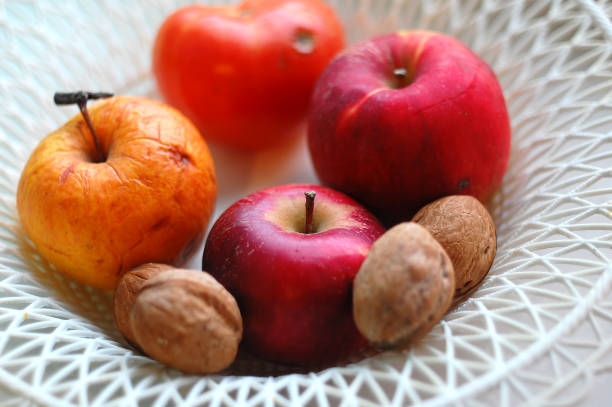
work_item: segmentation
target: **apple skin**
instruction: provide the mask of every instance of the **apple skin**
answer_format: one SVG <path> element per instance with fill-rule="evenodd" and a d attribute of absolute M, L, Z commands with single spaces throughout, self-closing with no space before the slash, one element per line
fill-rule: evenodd
<path fill-rule="evenodd" d="M 23 229 L 42 256 L 60 271 L 83 283 L 107 290 L 112 289 L 125 271 L 147 262 L 155 262 L 181 265 L 200 244 L 211 215 L 216 197 L 216 180 L 213 162 L 206 144 L 195 127 L 177 110 L 150 99 L 133 97 L 117 97 L 104 100 L 87 108 L 100 143 L 107 156 L 104 162 L 91 162 L 95 151 L 91 134 L 81 115 L 77 115 L 42 140 L 33 152 L 23 170 L 17 189 L 17 207 Z"/>
<path fill-rule="evenodd" d="M 371 245 L 385 231 L 377 219 L 354 200 L 339 192 L 321 186 L 293 184 L 268 188 L 250 195 L 230 206 L 220 217 L 210 231 L 203 254 L 203 269 L 215 276 L 236 298 L 241 310 L 245 326 L 244 342 L 248 350 L 257 355 L 271 361 L 304 366 L 324 365 L 344 359 L 365 346 L 366 342 L 357 329 L 352 318 L 352 282 Z M 305 204 L 304 191 L 316 191 L 313 220 L 313 233 L 304 234 Z"/>
<path fill-rule="evenodd" d="M 365 41 L 340 53 L 327 67 L 320 77 L 314 90 L 308 124 L 308 143 L 315 169 L 322 183 L 351 195 L 364 204 L 388 224 L 408 220 L 422 206 L 440 197 L 455 194 L 470 194 L 485 203 L 499 186 L 506 169 L 510 152 L 511 136 L 510 122 L 503 93 L 494 73 L 487 64 L 459 41 L 449 36 L 429 31 L 403 31 Z M 393 74 L 396 69 L 405 69 L 405 77 Z"/>

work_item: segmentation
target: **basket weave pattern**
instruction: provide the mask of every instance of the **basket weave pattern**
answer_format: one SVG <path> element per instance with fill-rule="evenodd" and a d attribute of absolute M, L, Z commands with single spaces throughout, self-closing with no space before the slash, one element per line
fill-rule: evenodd
<path fill-rule="evenodd" d="M 441 1 L 339 0 L 329 1 L 343 17 L 351 42 L 397 29 L 424 28 L 446 32 L 459 38 L 490 63 L 502 83 L 512 121 L 513 144 L 508 173 L 490 208 L 498 228 L 498 253 L 488 278 L 469 300 L 449 313 L 420 344 L 404 354 L 386 353 L 305 375 L 243 356 L 227 374 L 206 377 L 186 376 L 138 355 L 122 340 L 113 325 L 108 295 L 63 277 L 39 256 L 19 226 L 15 204 L 15 189 L 25 160 L 41 138 L 75 113 L 73 109 L 54 107 L 51 95 L 55 90 L 96 89 L 157 97 L 150 73 L 150 47 L 158 25 L 181 1 L 83 2 L 0 2 L 0 92 L 4 108 L 0 120 L 0 383 L 7 405 L 103 405 L 107 406 L 196 404 L 231 405 L 412 405 L 460 404 L 514 406 L 526 403 L 573 405 L 586 396 L 596 376 L 612 370 L 612 50 L 612 3 L 604 0 L 542 0 L 520 1 L 454 0 Z"/>

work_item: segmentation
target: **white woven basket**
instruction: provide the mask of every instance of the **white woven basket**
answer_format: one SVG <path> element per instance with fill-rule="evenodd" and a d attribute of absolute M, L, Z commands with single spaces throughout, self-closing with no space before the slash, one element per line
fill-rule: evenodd
<path fill-rule="evenodd" d="M 477 0 L 336 0 L 331 2 L 344 20 L 351 42 L 396 29 L 429 28 L 457 36 L 492 65 L 502 83 L 512 118 L 513 148 L 508 173 L 491 207 L 498 230 L 498 254 L 488 278 L 471 299 L 447 315 L 419 345 L 404 354 L 386 353 L 345 366 L 304 374 L 242 356 L 227 374 L 211 376 L 188 376 L 166 368 L 134 352 L 119 336 L 112 322 L 108 295 L 66 279 L 40 258 L 21 230 L 16 216 L 15 191 L 20 172 L 33 147 L 45 135 L 76 113 L 74 109 L 53 107 L 52 94 L 58 90 L 110 90 L 117 93 L 157 96 L 150 72 L 151 43 L 162 19 L 181 4 L 173 1 L 30 1 L 0 2 L 0 95 L 2 102 L 0 121 L 0 387 L 5 405 L 101 405 L 108 406 L 155 405 L 377 405 L 573 405 L 582 401 L 596 404 L 612 394 L 604 380 L 612 369 L 612 4 L 608 1 L 566 0 L 497 1 Z M 287 150 L 244 156 L 213 147 L 221 189 L 215 217 L 236 199 L 259 188 L 275 184 L 316 181 L 303 141 Z M 198 267 L 198 255 L 191 264 Z"/>

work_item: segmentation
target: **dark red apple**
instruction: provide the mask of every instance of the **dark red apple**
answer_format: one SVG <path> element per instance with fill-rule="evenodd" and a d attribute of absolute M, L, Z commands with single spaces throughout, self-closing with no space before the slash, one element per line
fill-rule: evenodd
<path fill-rule="evenodd" d="M 342 360 L 366 345 L 352 320 L 352 286 L 353 280 L 371 245 L 385 231 L 377 219 L 354 200 L 343 194 L 328 188 L 312 185 L 286 185 L 261 190 L 235 203 L 222 214 L 210 231 L 203 254 L 203 268 L 217 278 L 237 299 L 244 321 L 244 343 L 249 350 L 260 357 L 277 362 L 301 365 L 322 365 Z M 316 193 L 315 199 L 309 191 Z"/>
<path fill-rule="evenodd" d="M 310 152 L 317 173 L 321 181 L 356 198 L 381 218 L 391 223 L 409 219 L 421 206 L 442 196 L 468 193 L 483 202 L 489 199 L 500 184 L 506 169 L 510 151 L 511 135 L 510 124 L 504 97 L 496 76 L 487 64 L 459 41 L 449 36 L 429 31 L 405 31 L 375 38 L 361 43 L 339 54 L 327 67 L 318 80 L 311 103 L 308 134 Z"/>

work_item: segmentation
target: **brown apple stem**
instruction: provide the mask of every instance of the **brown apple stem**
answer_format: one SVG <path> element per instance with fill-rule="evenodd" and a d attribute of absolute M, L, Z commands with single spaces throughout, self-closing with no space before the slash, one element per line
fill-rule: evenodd
<path fill-rule="evenodd" d="M 306 191 L 304 193 L 306 200 L 305 206 L 306 208 L 306 213 L 304 233 L 308 234 L 312 233 L 313 223 L 314 201 L 316 195 L 316 191 Z"/>
<path fill-rule="evenodd" d="M 77 91 L 79 92 L 63 93 L 54 93 L 54 101 L 56 105 L 77 104 L 86 123 L 91 133 L 95 147 L 96 155 L 93 160 L 96 162 L 103 162 L 105 159 L 105 155 L 95 131 L 87 110 L 87 102 L 88 100 L 112 97 L 113 93 L 101 92 L 91 92 Z"/>
<path fill-rule="evenodd" d="M 393 70 L 393 74 L 395 78 L 396 84 L 395 83 L 395 88 L 399 89 L 404 87 L 408 85 L 409 78 L 408 77 L 408 71 L 404 68 L 397 68 Z"/>
<path fill-rule="evenodd" d="M 404 68 L 395 68 L 393 72 L 395 76 L 402 79 L 406 77 L 407 73 L 407 70 Z"/>

